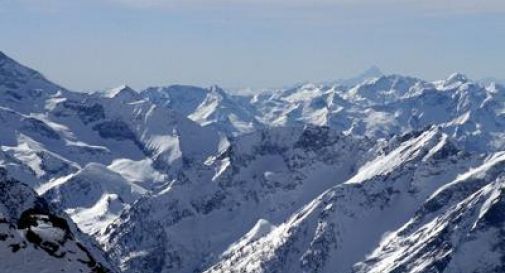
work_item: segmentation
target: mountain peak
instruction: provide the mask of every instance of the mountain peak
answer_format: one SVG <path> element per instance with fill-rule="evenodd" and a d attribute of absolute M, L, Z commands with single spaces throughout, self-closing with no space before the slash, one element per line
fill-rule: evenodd
<path fill-rule="evenodd" d="M 103 94 L 104 97 L 113 98 L 120 96 L 133 98 L 138 97 L 139 93 L 129 86 L 125 84 L 124 84 L 117 87 L 104 91 Z"/>
<path fill-rule="evenodd" d="M 111 89 L 110 91 L 115 93 L 124 92 L 122 91 L 131 92 L 137 92 L 134 90 L 129 85 L 123 84 L 121 85 Z"/>
<path fill-rule="evenodd" d="M 348 86 L 354 86 L 372 78 L 376 78 L 380 77 L 384 75 L 378 66 L 374 65 L 373 65 L 361 73 L 354 77 L 346 79 L 338 80 L 337 83 L 341 85 Z"/>
<path fill-rule="evenodd" d="M 223 96 L 226 96 L 226 91 L 224 89 L 217 85 L 213 85 L 211 86 L 210 86 L 208 90 L 211 92 L 214 92 L 219 94 Z"/>
<path fill-rule="evenodd" d="M 113 90 L 118 91 L 116 92 L 126 91 L 131 92 L 129 91 L 137 92 L 134 89 L 129 86 L 125 84 L 121 85 L 117 87 L 112 89 Z"/>
<path fill-rule="evenodd" d="M 452 73 L 446 80 L 446 84 L 450 85 L 451 84 L 458 83 L 456 82 L 463 83 L 468 81 L 468 77 L 465 75 L 461 73 Z"/>
<path fill-rule="evenodd" d="M 376 65 L 373 65 L 371 66 L 359 75 L 360 76 L 374 77 L 378 77 L 382 75 L 383 75 L 383 73 L 381 69 Z"/>

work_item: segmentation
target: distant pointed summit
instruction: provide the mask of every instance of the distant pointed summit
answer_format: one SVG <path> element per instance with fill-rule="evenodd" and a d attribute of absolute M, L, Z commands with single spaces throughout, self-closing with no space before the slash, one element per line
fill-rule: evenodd
<path fill-rule="evenodd" d="M 373 65 L 370 67 L 358 76 L 365 77 L 378 77 L 384 75 L 380 68 L 378 66 L 374 65 Z"/>
<path fill-rule="evenodd" d="M 450 87 L 456 85 L 460 85 L 465 83 L 469 81 L 468 77 L 465 75 L 461 73 L 454 73 L 450 75 L 446 80 L 442 81 L 444 87 Z"/>
<path fill-rule="evenodd" d="M 372 66 L 356 76 L 351 78 L 338 80 L 336 83 L 340 85 L 349 86 L 354 86 L 367 80 L 380 77 L 384 75 L 383 73 L 378 66 L 374 65 L 372 65 Z"/>
<path fill-rule="evenodd" d="M 117 87 L 110 89 L 96 92 L 97 95 L 102 97 L 118 99 L 124 102 L 128 102 L 137 100 L 141 99 L 139 92 L 138 92 L 129 86 L 125 84 L 124 84 Z"/>
<path fill-rule="evenodd" d="M 447 78 L 447 82 L 464 82 L 468 81 L 468 77 L 465 75 L 461 73 L 453 73 Z"/>
<path fill-rule="evenodd" d="M 213 85 L 211 86 L 207 89 L 207 90 L 212 93 L 213 92 L 217 94 L 218 94 L 223 97 L 227 97 L 228 96 L 225 90 L 219 86 L 217 85 Z"/>
<path fill-rule="evenodd" d="M 131 93 L 139 93 L 133 89 L 129 86 L 125 84 L 124 84 L 117 87 L 110 89 L 109 92 L 110 95 L 115 96 L 120 93 L 122 92 Z"/>

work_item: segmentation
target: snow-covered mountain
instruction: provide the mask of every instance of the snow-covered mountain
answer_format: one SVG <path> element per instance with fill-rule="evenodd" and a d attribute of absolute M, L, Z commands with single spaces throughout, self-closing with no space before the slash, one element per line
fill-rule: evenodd
<path fill-rule="evenodd" d="M 203 126 L 210 126 L 227 135 L 236 135 L 251 132 L 261 127 L 261 125 L 257 119 L 253 108 L 247 105 L 241 104 L 239 100 L 235 99 L 218 86 L 212 86 L 209 88 L 202 88 L 193 86 L 175 85 L 164 87 L 151 87 L 141 92 L 141 95 L 158 105 L 167 107 L 187 117 Z"/>
<path fill-rule="evenodd" d="M 358 75 L 350 78 L 344 79 L 340 79 L 335 81 L 331 81 L 324 84 L 331 85 L 338 85 L 350 87 L 355 86 L 361 83 L 370 79 L 377 78 L 378 78 L 384 75 L 384 74 L 378 66 L 373 65 Z"/>
<path fill-rule="evenodd" d="M 495 84 L 484 86 L 471 81 L 461 74 L 454 74 L 446 79 L 433 83 L 414 78 L 395 75 L 384 76 L 370 79 L 350 88 L 337 85 L 332 86 L 312 84 L 308 84 L 292 89 L 284 90 L 268 95 L 260 95 L 253 98 L 251 102 L 262 115 L 262 121 L 271 126 L 280 126 L 301 124 L 311 124 L 321 126 L 327 126 L 352 135 L 365 135 L 373 139 L 384 138 L 414 130 L 418 130 L 436 123 L 459 144 L 469 150 L 482 152 L 503 150 L 505 147 L 503 131 L 504 119 L 505 88 Z"/>
<path fill-rule="evenodd" d="M 9 173 L 4 168 L 0 168 L 0 251 L 1 271 L 8 273 L 24 272 L 28 273 L 49 272 L 81 272 L 98 273 L 115 272 L 114 268 L 104 254 L 97 248 L 92 240 L 80 233 L 73 223 L 69 223 L 67 217 L 55 211 L 29 187 L 21 182 L 9 177 Z"/>
<path fill-rule="evenodd" d="M 202 127 L 185 117 L 167 108 L 158 106 L 146 100 L 128 87 L 117 89 L 111 96 L 70 92 L 49 82 L 41 75 L 5 56 L 2 60 L 2 79 L 8 87 L 0 89 L 0 116 L 3 126 L 0 137 L 1 161 L 13 176 L 25 182 L 54 204 L 59 204 L 86 232 L 94 232 L 105 226 L 127 206 L 142 195 L 167 185 L 179 175 L 180 170 L 193 162 L 203 162 L 209 157 L 215 155 L 227 140 L 211 128 Z M 20 101 L 10 99 L 10 93 L 20 95 Z M 134 168 L 148 171 L 131 173 Z M 19 83 L 13 86 L 10 82 Z"/>
<path fill-rule="evenodd" d="M 218 259 L 220 253 L 226 250 L 228 246 L 245 234 L 260 218 L 265 219 L 274 224 L 279 224 L 300 207 L 314 198 L 333 185 L 343 182 L 352 175 L 358 164 L 370 153 L 374 153 L 369 142 L 365 140 L 356 140 L 331 131 L 327 128 L 278 128 L 274 130 L 262 131 L 237 138 L 230 145 L 227 150 L 207 162 L 207 168 L 191 168 L 184 171 L 182 178 L 168 188 L 151 197 L 141 199 L 124 212 L 115 222 L 108 227 L 101 241 L 111 255 L 120 261 L 120 267 L 126 272 L 134 272 L 140 268 L 145 272 L 190 272 L 201 271 Z"/>
<path fill-rule="evenodd" d="M 488 157 L 481 165 L 462 174 L 455 179 L 444 185 L 432 194 L 406 223 L 385 236 L 375 250 L 354 268 L 354 272 L 486 272 L 500 272 L 504 271 L 503 256 L 503 241 L 504 218 L 503 196 L 504 180 L 503 176 L 504 156 L 503 152 L 499 152 Z"/>
<path fill-rule="evenodd" d="M 10 272 L 121 272 L 136 273 L 243 272 L 312 273 L 417 272 L 502 272 L 505 267 L 501 194 L 503 186 L 505 152 L 505 88 L 499 84 L 475 82 L 457 73 L 443 80 L 432 82 L 401 75 L 384 75 L 376 66 L 353 79 L 300 84 L 293 87 L 250 95 L 232 95 L 217 86 L 206 88 L 176 85 L 136 91 L 126 85 L 93 93 L 76 93 L 53 83 L 37 72 L 0 53 L 0 212 L 0 264 Z"/>
<path fill-rule="evenodd" d="M 254 240 L 242 239 L 236 244 L 241 246 L 223 254 L 220 261 L 207 272 L 351 272 L 354 265 L 374 250 L 388 232 L 395 230 L 411 219 L 429 196 L 445 183 L 449 182 L 473 165 L 478 165 L 480 160 L 465 154 L 456 149 L 438 129 L 434 128 L 400 143 L 394 149 L 371 160 L 358 169 L 355 175 L 341 184 L 332 187 L 314 199 L 282 223 L 265 234 Z"/>
<path fill-rule="evenodd" d="M 67 211 L 72 217 L 76 224 L 86 233 L 92 234 L 106 227 L 126 207 L 148 191 L 144 188 L 128 181 L 119 174 L 98 163 L 90 163 L 75 173 L 54 180 L 38 190 L 46 200 L 50 200 L 52 204 Z"/>

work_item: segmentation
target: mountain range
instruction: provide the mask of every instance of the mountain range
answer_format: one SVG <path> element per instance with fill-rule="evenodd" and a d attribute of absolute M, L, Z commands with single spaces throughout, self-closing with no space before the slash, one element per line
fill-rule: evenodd
<path fill-rule="evenodd" d="M 152 87 L 137 91 L 125 85 L 92 93 L 74 92 L 51 82 L 40 73 L 0 53 L 0 210 L 0 262 L 5 272 L 31 272 L 192 273 L 198 272 L 285 273 L 366 273 L 505 272 L 505 198 L 505 87 L 495 82 L 474 81 L 459 73 L 434 82 L 401 75 L 384 75 L 376 66 L 351 79 L 302 84 L 243 95 L 229 92 L 215 85 L 207 88 L 179 85 Z"/>

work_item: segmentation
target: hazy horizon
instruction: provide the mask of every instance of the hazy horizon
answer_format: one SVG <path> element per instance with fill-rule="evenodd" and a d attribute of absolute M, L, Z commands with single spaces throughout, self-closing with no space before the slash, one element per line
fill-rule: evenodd
<path fill-rule="evenodd" d="M 380 67 L 384 73 L 405 74 L 429 80 L 441 79 L 455 72 L 461 72 L 476 80 L 489 77 L 504 78 L 505 58 L 502 52 L 505 47 L 505 3 L 495 0 L 475 4 L 470 1 L 365 0 L 351 1 L 304 0 L 288 1 L 281 0 L 265 1 L 218 1 L 211 3 L 195 0 L 185 2 L 154 0 L 146 1 L 124 0 L 91 1 L 35 0 L 8 1 L 0 0 L 0 30 L 2 34 L 0 49 L 12 58 L 41 72 L 50 79 L 72 90 L 95 90 L 126 84 L 138 89 L 154 85 L 187 84 L 206 86 L 216 84 L 229 89 L 278 87 L 306 81 L 317 82 L 353 77 L 373 65 Z"/>

